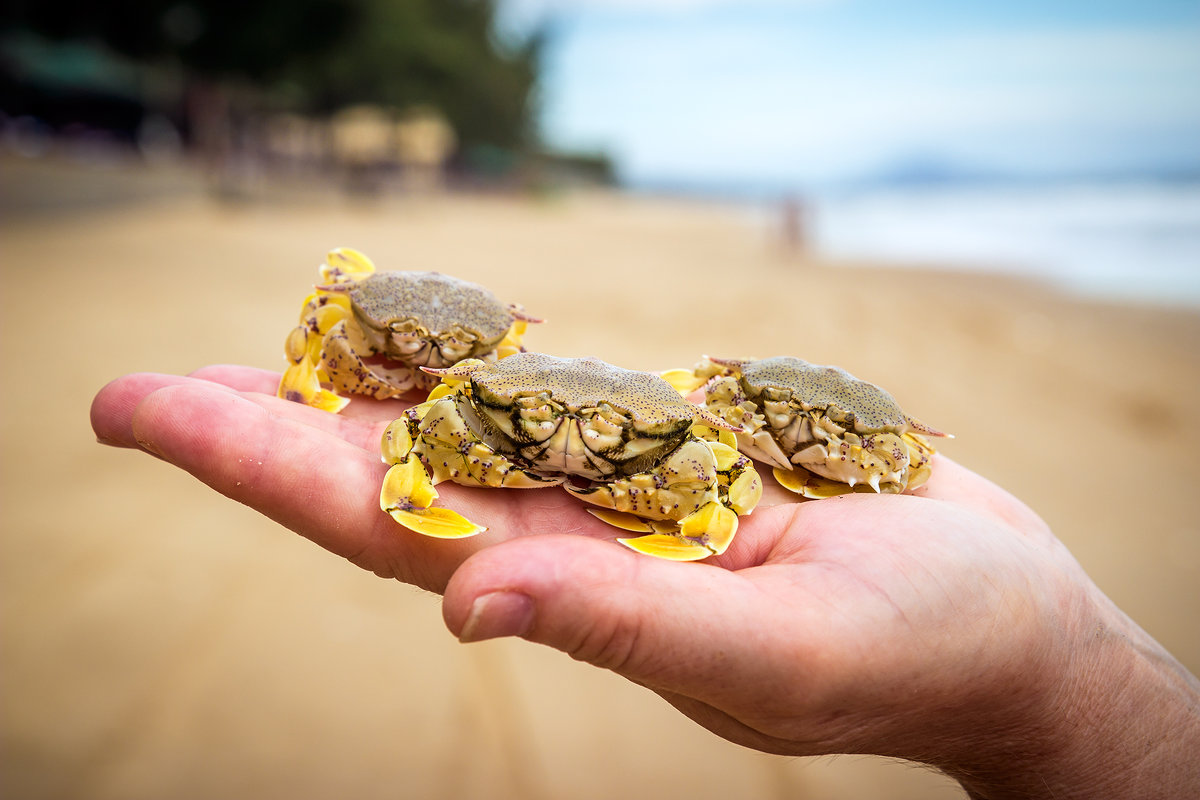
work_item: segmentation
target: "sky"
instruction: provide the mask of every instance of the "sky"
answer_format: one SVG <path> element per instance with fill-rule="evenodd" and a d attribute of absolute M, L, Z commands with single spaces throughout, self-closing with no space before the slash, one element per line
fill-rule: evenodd
<path fill-rule="evenodd" d="M 502 21 L 517 32 L 548 23 L 552 32 L 540 95 L 543 138 L 555 149 L 609 152 L 626 182 L 636 185 L 814 185 L 879 176 L 949 171 L 1008 176 L 1047 176 L 1185 170 L 1200 174 L 1200 0 L 1008 0 L 1004 2 L 937 0 L 501 0 Z"/>

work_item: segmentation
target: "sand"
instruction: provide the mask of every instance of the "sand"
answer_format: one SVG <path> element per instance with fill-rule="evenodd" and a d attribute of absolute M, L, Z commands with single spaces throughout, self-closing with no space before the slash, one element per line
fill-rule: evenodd
<path fill-rule="evenodd" d="M 789 354 L 840 366 L 889 388 L 912 414 L 959 436 L 942 450 L 1014 492 L 1044 516 L 1104 591 L 1194 671 L 1199 670 L 1200 536 L 1193 457 L 1200 452 L 1200 313 L 1076 301 L 1036 284 L 987 276 L 833 263 L 785 249 L 773 233 L 722 207 L 590 193 L 526 197 L 410 197 L 354 202 L 333 192 L 277 191 L 249 202 L 218 204 L 176 178 L 109 203 L 103 187 L 125 182 L 125 175 L 61 164 L 7 170 L 0 236 L 4 288 L 3 341 L 10 358 L 0 412 L 3 440 L 0 678 L 4 793 L 11 797 L 158 798 L 256 797 L 593 798 L 624 796 L 891 798 L 962 797 L 954 783 L 913 765 L 865 757 L 785 760 L 730 745 L 685 720 L 655 696 L 616 677 L 536 646 L 510 640 L 462 647 L 443 629 L 437 597 L 364 573 L 150 457 L 95 445 L 86 414 L 91 397 L 110 378 L 131 371 L 182 372 L 216 361 L 279 367 L 282 342 L 325 250 L 338 245 L 357 246 L 384 267 L 435 269 L 479 281 L 550 320 L 529 334 L 528 346 L 561 354 L 592 354 L 629 367 L 656 369 L 693 363 L 702 353 L 731 356 Z"/>

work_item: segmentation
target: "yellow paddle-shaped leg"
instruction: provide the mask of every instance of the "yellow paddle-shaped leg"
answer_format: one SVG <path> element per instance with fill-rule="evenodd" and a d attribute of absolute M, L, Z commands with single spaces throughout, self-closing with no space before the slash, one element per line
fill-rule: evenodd
<path fill-rule="evenodd" d="M 723 553 L 732 541 L 738 527 L 738 516 L 734 511 L 714 501 L 709 503 L 683 520 L 678 533 L 674 534 L 655 533 L 639 537 L 618 539 L 620 543 L 638 552 L 668 560 L 683 561 L 692 561 Z"/>
<path fill-rule="evenodd" d="M 316 366 L 306 358 L 302 358 L 299 362 L 288 367 L 283 374 L 276 394 L 281 398 L 309 405 L 321 410 L 337 413 L 348 404 L 350 400 L 323 388 L 320 383 Z"/>
<path fill-rule="evenodd" d="M 380 496 L 380 507 L 400 524 L 409 529 L 427 536 L 438 538 L 464 538 L 486 531 L 485 527 L 472 522 L 456 512 L 448 509 L 431 507 L 438 494 L 424 466 L 416 456 L 410 455 L 390 468 L 384 479 Z"/>

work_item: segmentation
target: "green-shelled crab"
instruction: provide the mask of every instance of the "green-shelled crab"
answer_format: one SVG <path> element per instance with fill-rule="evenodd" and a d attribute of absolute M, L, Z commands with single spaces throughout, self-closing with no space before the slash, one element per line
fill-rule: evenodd
<path fill-rule="evenodd" d="M 490 364 L 472 359 L 449 368 L 424 370 L 443 379 L 426 400 L 392 423 L 381 441 L 384 461 L 392 464 L 381 491 L 381 507 L 403 526 L 430 536 L 453 538 L 473 535 L 486 529 L 450 510 L 431 506 L 437 495 L 434 484 L 447 480 L 470 486 L 532 488 L 562 485 L 569 493 L 598 508 L 588 510 L 607 523 L 644 535 L 619 541 L 640 552 L 675 560 L 695 560 L 725 551 L 736 533 L 739 515 L 751 513 L 762 494 L 761 481 L 749 458 L 736 452 L 730 424 L 682 398 L 671 385 L 655 374 L 622 369 L 593 358 L 565 359 L 534 353 L 519 353 Z"/>
<path fill-rule="evenodd" d="M 337 413 L 349 402 L 339 391 L 382 399 L 403 395 L 411 390 L 429 390 L 438 379 L 421 371 L 421 367 L 444 368 L 470 358 L 493 359 L 520 352 L 527 323 L 542 321 L 526 314 L 520 306 L 501 302 L 487 289 L 474 283 L 433 272 L 376 272 L 373 263 L 363 254 L 345 247 L 331 251 L 320 269 L 321 282 L 303 303 L 299 325 L 287 336 L 285 351 L 290 364 L 279 383 L 278 396 Z"/>
<path fill-rule="evenodd" d="M 907 415 L 890 394 L 878 386 L 855 378 L 840 367 L 815 365 L 795 357 L 777 357 L 758 360 L 705 359 L 693 371 L 673 370 L 662 374 L 683 394 L 704 386 L 704 405 L 710 412 L 741 431 L 735 435 L 740 452 L 772 465 L 775 477 L 782 486 L 814 500 L 855 491 L 895 493 L 920 487 L 929 477 L 932 448 L 922 436 L 949 436 Z"/>

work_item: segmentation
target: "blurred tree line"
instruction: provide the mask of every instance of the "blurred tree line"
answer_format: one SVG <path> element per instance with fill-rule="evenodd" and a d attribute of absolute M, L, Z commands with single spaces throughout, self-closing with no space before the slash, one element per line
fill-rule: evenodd
<path fill-rule="evenodd" d="M 460 148 L 528 149 L 537 146 L 536 91 L 546 34 L 538 31 L 521 41 L 501 41 L 496 34 L 496 2 L 487 0 L 156 0 L 3 0 L 0 39 L 32 35 L 54 41 L 88 42 L 162 74 L 174 75 L 184 87 L 233 87 L 253 93 L 254 103 L 268 110 L 323 116 L 347 106 L 366 103 L 396 109 L 428 106 L 440 112 L 453 128 Z"/>

